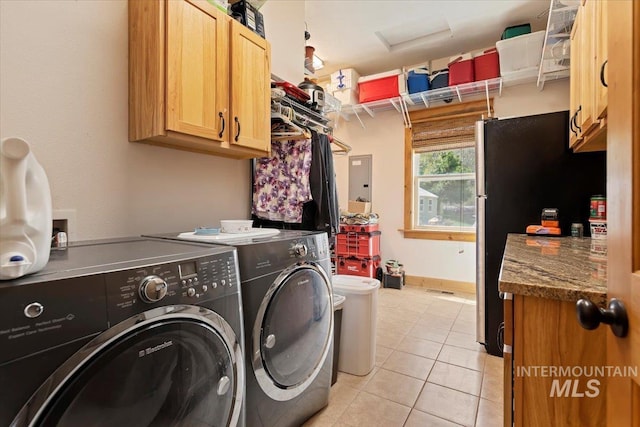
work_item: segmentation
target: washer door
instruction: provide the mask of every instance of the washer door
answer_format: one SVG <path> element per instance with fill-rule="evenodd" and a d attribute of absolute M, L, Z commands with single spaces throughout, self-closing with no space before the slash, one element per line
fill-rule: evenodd
<path fill-rule="evenodd" d="M 102 426 L 235 426 L 239 420 L 244 392 L 244 368 L 241 348 L 232 329 L 227 322 L 214 312 L 203 308 L 190 306 L 171 306 L 154 309 L 124 321 L 94 339 L 60 367 L 34 395 L 20 412 L 13 425 Z"/>
<path fill-rule="evenodd" d="M 254 353 L 253 366 L 256 377 L 263 390 L 273 399 L 282 401 L 291 399 L 304 391 L 318 375 L 328 355 L 333 334 L 333 319 L 331 283 L 321 267 L 313 263 L 299 263 L 283 271 L 270 287 L 261 304 L 253 331 L 253 343 Z"/>

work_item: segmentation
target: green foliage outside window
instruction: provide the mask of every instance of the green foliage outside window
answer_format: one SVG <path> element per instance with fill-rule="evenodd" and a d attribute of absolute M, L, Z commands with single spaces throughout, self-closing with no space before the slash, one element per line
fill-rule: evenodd
<path fill-rule="evenodd" d="M 417 173 L 419 177 L 419 187 L 437 196 L 437 211 L 427 218 L 424 214 L 420 214 L 417 223 L 421 226 L 431 225 L 444 226 L 457 226 L 470 227 L 474 225 L 476 220 L 475 207 L 475 151 L 473 147 L 459 149 L 424 152 L 418 154 Z"/>

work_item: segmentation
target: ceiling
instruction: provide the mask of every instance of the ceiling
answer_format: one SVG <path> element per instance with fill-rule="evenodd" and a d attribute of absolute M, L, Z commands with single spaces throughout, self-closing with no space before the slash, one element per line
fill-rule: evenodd
<path fill-rule="evenodd" d="M 447 57 L 495 45 L 505 27 L 530 22 L 533 31 L 545 30 L 550 0 L 386 0 L 305 0 L 305 19 L 310 38 L 306 45 L 315 47 L 315 54 L 325 61 L 325 67 L 315 72 L 319 79 L 341 68 L 355 68 L 360 75 L 367 75 Z"/>

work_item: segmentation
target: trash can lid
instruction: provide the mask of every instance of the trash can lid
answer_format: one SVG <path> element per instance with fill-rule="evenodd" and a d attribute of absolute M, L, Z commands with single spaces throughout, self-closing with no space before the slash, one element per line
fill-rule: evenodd
<path fill-rule="evenodd" d="M 380 281 L 372 278 L 346 275 L 335 275 L 331 277 L 334 290 L 337 290 L 342 293 L 351 294 L 369 294 L 375 292 L 380 286 Z"/>
<path fill-rule="evenodd" d="M 342 295 L 339 295 L 334 293 L 333 296 L 333 307 L 334 311 L 338 310 L 343 308 L 346 297 Z"/>

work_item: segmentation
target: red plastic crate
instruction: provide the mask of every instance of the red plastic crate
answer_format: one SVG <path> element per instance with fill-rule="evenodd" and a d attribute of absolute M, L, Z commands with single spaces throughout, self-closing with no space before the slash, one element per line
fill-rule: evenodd
<path fill-rule="evenodd" d="M 377 223 L 373 224 L 356 225 L 352 225 L 340 223 L 340 233 L 355 232 L 366 233 L 379 230 L 379 226 Z"/>
<path fill-rule="evenodd" d="M 352 257 L 346 258 L 342 257 L 338 257 L 337 268 L 337 274 L 342 275 L 351 275 L 374 278 L 376 277 L 376 271 L 380 264 L 380 256 L 370 258 L 358 258 Z"/>
<path fill-rule="evenodd" d="M 380 255 L 380 232 L 378 231 L 367 233 L 359 233 L 353 232 L 345 233 L 341 233 L 337 235 L 336 255 L 340 256 L 371 257 Z"/>
<path fill-rule="evenodd" d="M 391 98 L 399 96 L 399 75 L 391 75 L 393 76 L 383 77 L 378 79 L 361 82 L 358 83 L 359 91 L 359 102 L 362 103 L 370 102 L 383 99 Z"/>
<path fill-rule="evenodd" d="M 475 80 L 474 71 L 474 63 L 473 59 L 468 59 L 464 60 L 460 59 L 452 62 L 449 65 L 449 86 L 452 86 L 467 83 L 473 82 Z"/>
<path fill-rule="evenodd" d="M 493 48 L 485 51 L 483 54 L 474 58 L 474 72 L 476 81 L 486 80 L 499 77 L 500 73 L 499 58 L 497 49 Z"/>

